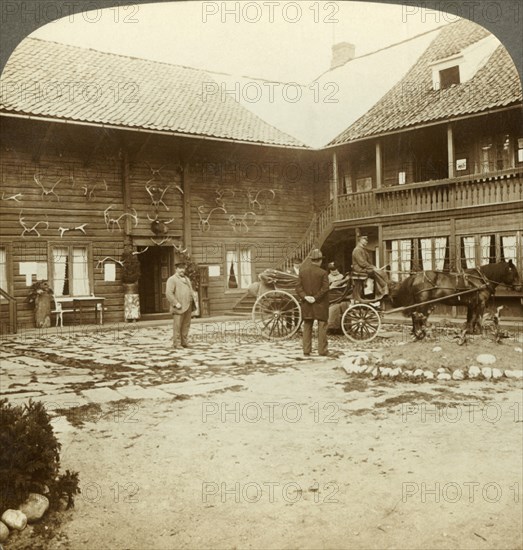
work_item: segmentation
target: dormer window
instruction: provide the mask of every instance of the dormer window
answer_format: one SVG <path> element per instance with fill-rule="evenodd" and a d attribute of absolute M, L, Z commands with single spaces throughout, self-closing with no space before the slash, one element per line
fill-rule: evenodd
<path fill-rule="evenodd" d="M 460 84 L 460 74 L 459 67 L 460 66 L 456 65 L 439 71 L 439 79 L 440 89 L 444 89 L 456 84 Z"/>
<path fill-rule="evenodd" d="M 485 38 L 450 56 L 436 60 L 429 64 L 432 71 L 433 90 L 440 90 L 469 81 L 482 68 L 499 45 L 499 41 L 491 34 Z"/>

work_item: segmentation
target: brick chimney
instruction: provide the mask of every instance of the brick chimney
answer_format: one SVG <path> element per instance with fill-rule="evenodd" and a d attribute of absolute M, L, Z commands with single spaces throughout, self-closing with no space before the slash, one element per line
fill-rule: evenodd
<path fill-rule="evenodd" d="M 338 67 L 355 58 L 355 45 L 347 42 L 341 42 L 332 46 L 331 70 Z"/>

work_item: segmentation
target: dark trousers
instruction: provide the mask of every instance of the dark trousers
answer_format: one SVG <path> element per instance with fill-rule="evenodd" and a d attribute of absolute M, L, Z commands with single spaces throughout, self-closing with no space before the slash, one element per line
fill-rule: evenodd
<path fill-rule="evenodd" d="M 190 306 L 184 313 L 178 314 L 173 314 L 173 347 L 185 346 L 189 345 L 188 344 L 188 337 L 191 321 L 191 316 L 192 312 Z"/>
<path fill-rule="evenodd" d="M 303 354 L 310 354 L 312 349 L 312 331 L 314 320 L 312 319 L 303 319 Z M 328 352 L 327 329 L 328 322 L 318 320 L 318 353 L 325 356 Z"/>

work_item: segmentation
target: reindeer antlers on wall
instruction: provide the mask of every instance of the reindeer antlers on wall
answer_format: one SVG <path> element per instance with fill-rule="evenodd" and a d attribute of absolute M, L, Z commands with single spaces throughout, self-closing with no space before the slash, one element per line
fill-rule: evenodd
<path fill-rule="evenodd" d="M 95 191 L 97 187 L 102 184 L 96 183 L 91 187 L 90 187 L 86 184 L 81 187 L 84 191 L 84 196 L 86 196 L 88 201 L 89 201 L 94 198 L 95 198 Z M 105 179 L 103 179 L 103 186 L 107 192 L 108 188 L 107 183 Z"/>
<path fill-rule="evenodd" d="M 126 212 L 121 215 L 117 218 L 111 218 L 109 211 L 114 207 L 111 205 L 104 210 L 104 220 L 106 224 L 108 231 L 114 232 L 115 227 L 118 227 L 118 231 L 122 231 L 119 221 L 123 218 L 127 216 L 131 217 L 134 221 L 135 228 L 138 224 L 138 216 L 136 211 L 133 207 L 134 214 Z"/>
<path fill-rule="evenodd" d="M 6 197 L 4 192 L 3 194 L 2 192 L 2 200 L 9 201 L 9 200 L 13 200 L 17 202 L 20 202 L 20 200 L 23 196 L 23 194 L 22 193 L 18 193 Z"/>
<path fill-rule="evenodd" d="M 88 223 L 81 224 L 83 225 L 67 228 L 65 228 L 61 226 L 57 229 L 60 233 L 60 238 L 62 238 L 65 232 L 70 231 L 81 231 L 85 236 L 86 234 L 85 227 Z"/>
<path fill-rule="evenodd" d="M 247 194 L 250 208 L 255 211 L 256 207 L 261 212 L 266 210 L 268 204 L 272 202 L 275 198 L 276 194 L 274 190 L 270 189 L 262 189 L 256 192 L 253 190 L 248 190 Z M 270 197 L 263 198 L 263 193 L 271 195 Z"/>
<path fill-rule="evenodd" d="M 46 188 L 39 180 L 36 173 L 35 175 L 34 173 L 34 180 L 37 185 L 42 189 L 42 193 L 41 195 L 42 199 L 47 196 L 53 195 L 58 199 L 56 200 L 60 201 L 59 197 L 54 190 L 58 184 L 62 181 L 63 177 L 61 177 L 55 182 L 51 188 Z"/>
<path fill-rule="evenodd" d="M 257 224 L 256 223 L 256 214 L 253 212 L 246 212 L 239 218 L 232 214 L 229 218 L 229 223 L 232 227 L 235 232 L 249 232 L 248 220 L 249 216 L 254 220 L 253 225 Z"/>
<path fill-rule="evenodd" d="M 22 234 L 21 232 L 21 237 L 23 237 L 27 234 L 35 233 L 39 238 L 41 235 L 37 229 L 40 224 L 45 225 L 47 230 L 49 227 L 48 221 L 39 221 L 35 223 L 32 227 L 28 227 L 25 223 L 25 219 L 26 218 L 22 217 L 23 210 L 21 210 L 19 216 L 19 222 L 23 229 Z"/>
<path fill-rule="evenodd" d="M 197 208 L 198 214 L 200 219 L 199 222 L 199 227 L 202 232 L 206 232 L 210 230 L 210 225 L 209 220 L 213 212 L 220 210 L 225 213 L 228 213 L 224 207 L 216 207 L 210 210 L 205 219 L 203 216 L 203 212 L 205 208 L 203 205 Z"/>

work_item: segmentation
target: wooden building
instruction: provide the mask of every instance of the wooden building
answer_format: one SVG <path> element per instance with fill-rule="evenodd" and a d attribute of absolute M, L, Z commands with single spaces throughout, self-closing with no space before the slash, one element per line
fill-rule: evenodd
<path fill-rule="evenodd" d="M 163 315 L 168 309 L 163 296 L 166 278 L 172 273 L 176 250 L 187 249 L 204 271 L 205 315 L 228 313 L 245 294 L 245 289 L 266 267 L 285 267 L 294 255 L 305 257 L 316 245 L 343 270 L 348 270 L 357 233 L 368 233 L 379 266 L 389 264 L 396 280 L 417 269 L 458 269 L 501 259 L 513 259 L 523 273 L 523 150 L 521 82 L 507 51 L 486 30 L 463 19 L 416 41 L 423 49 L 398 83 L 390 79 L 377 101 L 355 120 L 347 118 L 347 128 L 320 149 L 307 146 L 308 139 L 296 139 L 228 95 L 204 93 L 217 83 L 213 75 L 204 71 L 27 38 L 14 52 L 2 75 L 1 121 L 0 286 L 6 294 L 0 300 L 5 331 L 13 329 L 13 310 L 16 305 L 18 326 L 33 326 L 33 311 L 26 301 L 29 285 L 38 279 L 48 279 L 57 296 L 101 296 L 105 322 L 123 322 L 123 291 L 119 261 L 125 245 L 130 245 L 141 261 L 140 299 L 143 316 Z M 318 84 L 335 79 L 344 66 L 323 74 Z M 353 63 L 371 63 L 372 55 L 347 61 L 345 69 Z M 339 124 L 344 105 L 328 115 Z M 314 118 L 330 106 L 316 102 Z M 521 315 L 520 299 L 511 301 L 512 310 Z"/>
<path fill-rule="evenodd" d="M 140 297 L 142 314 L 165 314 L 168 310 L 164 294 L 166 279 L 173 273 L 176 250 L 186 250 L 203 269 L 206 289 L 205 315 L 227 313 L 263 269 L 281 264 L 303 236 L 314 213 L 315 182 L 311 171 L 306 169 L 311 151 L 296 139 L 271 126 L 229 98 L 202 98 L 202 91 L 213 76 L 202 71 L 30 39 L 17 47 L 2 76 L 2 98 L 0 238 L 1 287 L 10 296 L 2 300 L 3 318 L 8 319 L 10 297 L 15 298 L 18 326 L 34 327 L 33 310 L 26 300 L 30 284 L 39 279 L 48 279 L 56 297 L 102 296 L 105 322 L 123 322 L 123 294 L 120 259 L 125 245 L 130 244 L 141 262 Z M 81 77 L 75 82 L 74 73 L 83 66 Z"/>

